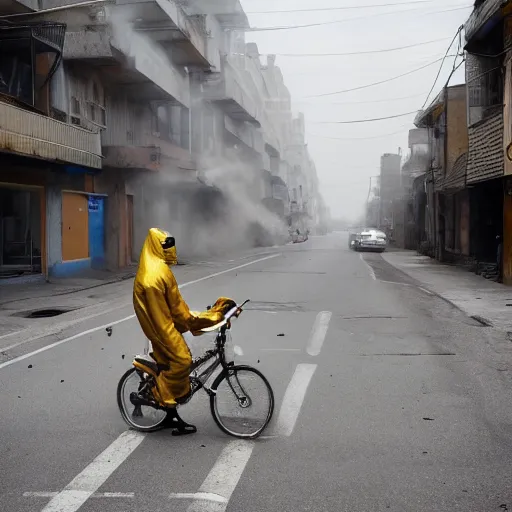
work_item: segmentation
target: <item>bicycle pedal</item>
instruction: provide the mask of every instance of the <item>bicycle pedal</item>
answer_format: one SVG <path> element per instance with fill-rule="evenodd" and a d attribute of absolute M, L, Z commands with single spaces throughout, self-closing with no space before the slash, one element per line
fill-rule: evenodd
<path fill-rule="evenodd" d="M 130 401 L 134 406 L 138 407 L 143 406 L 148 406 L 153 407 L 157 404 L 135 392 L 131 392 L 133 393 L 130 393 Z"/>
<path fill-rule="evenodd" d="M 172 432 L 172 436 L 182 436 L 189 435 L 197 433 L 197 429 L 195 426 L 186 424 L 188 425 L 180 426 L 179 426 L 174 430 Z"/>

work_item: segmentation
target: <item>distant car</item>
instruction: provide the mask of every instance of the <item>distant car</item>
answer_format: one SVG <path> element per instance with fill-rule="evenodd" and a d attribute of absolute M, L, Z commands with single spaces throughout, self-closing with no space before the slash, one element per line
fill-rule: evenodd
<path fill-rule="evenodd" d="M 386 234 L 382 231 L 377 229 L 370 228 L 366 228 L 357 235 L 354 242 L 354 250 L 359 251 L 370 251 L 383 252 L 386 250 L 388 242 Z"/>
<path fill-rule="evenodd" d="M 293 243 L 301 243 L 305 242 L 309 240 L 309 233 L 310 233 L 309 229 L 302 233 L 297 229 L 298 230 L 292 232 L 291 235 L 291 239 Z"/>

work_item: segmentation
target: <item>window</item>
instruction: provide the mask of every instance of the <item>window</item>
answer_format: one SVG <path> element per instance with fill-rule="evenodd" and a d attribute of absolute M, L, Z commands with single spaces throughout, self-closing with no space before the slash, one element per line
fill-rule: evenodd
<path fill-rule="evenodd" d="M 70 99 L 70 120 L 72 125 L 80 126 L 82 123 L 81 107 L 80 102 L 78 98 L 73 95 Z"/>
<path fill-rule="evenodd" d="M 80 102 L 79 101 L 75 96 L 72 96 L 71 99 L 71 114 L 73 115 L 80 116 L 81 114 Z"/>
<path fill-rule="evenodd" d="M 106 113 L 103 89 L 97 81 L 93 79 L 90 84 L 90 90 L 89 97 L 90 99 L 87 103 L 87 119 L 93 123 L 101 127 L 106 127 Z"/>

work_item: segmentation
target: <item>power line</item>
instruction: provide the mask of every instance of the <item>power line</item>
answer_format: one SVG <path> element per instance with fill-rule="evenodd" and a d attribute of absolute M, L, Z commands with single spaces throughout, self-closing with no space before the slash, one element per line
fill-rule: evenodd
<path fill-rule="evenodd" d="M 396 101 L 401 101 L 407 99 L 419 98 L 424 96 L 425 92 L 418 94 L 407 96 L 393 98 L 389 98 L 374 100 L 357 101 L 337 102 L 327 102 L 321 104 L 323 105 L 350 105 L 365 104 L 386 103 Z M 295 101 L 294 99 L 293 103 L 302 104 L 314 104 L 310 101 Z"/>
<path fill-rule="evenodd" d="M 355 137 L 339 137 L 325 136 L 307 132 L 308 137 L 309 136 L 324 139 L 331 140 L 344 141 L 348 141 L 363 140 L 385 138 L 394 135 L 404 133 L 406 128 L 411 128 L 410 124 L 403 125 L 399 131 L 383 134 L 375 136 Z"/>
<path fill-rule="evenodd" d="M 417 114 L 417 110 L 410 112 L 388 116 L 377 118 L 363 119 L 359 120 L 341 121 L 336 121 L 316 122 L 312 122 L 312 124 L 351 124 L 362 123 L 373 122 L 391 119 L 408 116 L 408 115 Z"/>
<path fill-rule="evenodd" d="M 398 79 L 412 74 L 427 68 L 443 60 L 444 57 L 436 60 L 420 67 L 399 75 L 377 82 L 372 83 L 357 87 L 348 89 L 315 95 L 306 96 L 305 98 L 325 97 L 360 90 L 368 88 L 385 83 L 387 83 Z"/>
<path fill-rule="evenodd" d="M 442 58 L 440 67 L 436 76 L 433 84 L 422 107 L 423 110 L 428 101 L 430 96 L 433 91 L 438 80 L 444 65 L 445 60 L 448 58 L 448 55 L 453 44 L 458 36 L 460 36 L 461 32 L 462 32 L 463 26 L 460 26 L 450 43 L 443 58 Z M 458 54 L 458 50 L 456 57 L 455 55 L 455 59 Z"/>
<path fill-rule="evenodd" d="M 259 54 L 265 56 L 274 55 L 282 57 L 319 57 L 346 56 L 370 54 L 374 54 L 398 51 L 401 50 L 423 46 L 447 40 L 450 38 L 442 38 L 403 46 L 392 48 L 371 50 L 363 51 L 339 53 L 283 53 Z"/>
<path fill-rule="evenodd" d="M 337 20 L 300 25 L 265 27 L 253 27 L 245 29 L 245 32 L 255 32 L 274 31 L 307 28 L 337 24 L 338 24 L 381 16 L 393 15 L 398 14 L 412 12 L 416 13 L 419 9 L 409 9 L 405 10 L 393 11 L 385 13 L 380 13 L 369 16 L 354 17 L 341 20 Z M 437 11 L 423 14 L 428 15 L 437 14 L 461 10 L 465 10 L 473 7 L 469 5 L 468 6 L 460 7 L 452 9 Z"/>
<path fill-rule="evenodd" d="M 385 4 L 353 6 L 336 7 L 316 8 L 305 9 L 287 10 L 258 11 L 251 11 L 245 13 L 247 14 L 269 14 L 284 13 L 307 12 L 335 11 L 344 10 L 355 10 L 367 8 L 374 8 L 395 6 L 399 6 L 417 4 L 431 3 L 439 0 L 418 0 L 420 1 L 411 2 L 389 3 Z"/>

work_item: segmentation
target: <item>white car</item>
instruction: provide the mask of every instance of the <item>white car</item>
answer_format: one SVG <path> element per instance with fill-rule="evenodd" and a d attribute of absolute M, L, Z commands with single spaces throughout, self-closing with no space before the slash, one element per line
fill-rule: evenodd
<path fill-rule="evenodd" d="M 370 228 L 364 230 L 359 233 L 354 241 L 354 249 L 357 251 L 362 251 L 366 250 L 371 251 L 384 252 L 387 247 L 387 238 L 385 233 L 377 229 Z"/>

